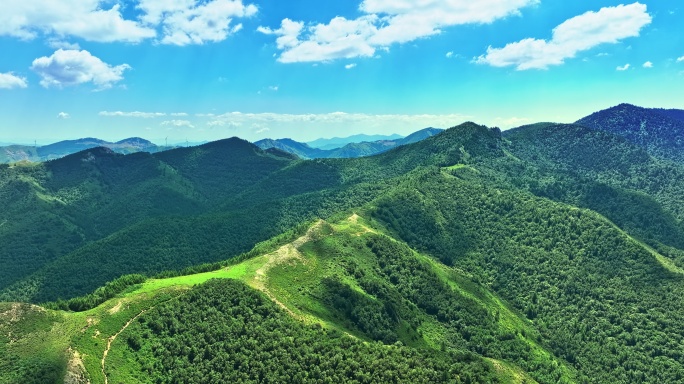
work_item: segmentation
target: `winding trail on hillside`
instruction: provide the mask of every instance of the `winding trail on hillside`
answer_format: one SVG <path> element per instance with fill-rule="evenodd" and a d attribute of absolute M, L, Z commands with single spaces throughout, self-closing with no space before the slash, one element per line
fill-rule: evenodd
<path fill-rule="evenodd" d="M 104 384 L 108 384 L 108 378 L 105 372 L 105 364 L 106 358 L 111 347 L 112 342 L 116 339 L 118 335 L 124 331 L 128 326 L 140 316 L 146 312 L 155 307 L 151 307 L 142 311 L 128 321 L 117 333 L 113 335 L 108 338 L 107 346 L 103 353 L 103 356 L 101 362 L 101 367 L 102 373 L 104 377 Z"/>
<path fill-rule="evenodd" d="M 307 242 L 311 241 L 314 232 L 321 227 L 324 221 L 320 220 L 315 224 L 302 236 L 291 243 L 281 246 L 278 250 L 267 255 L 268 259 L 265 264 L 256 270 L 252 286 L 257 289 L 263 292 L 273 301 L 292 316 L 298 319 L 302 318 L 296 314 L 282 302 L 278 300 L 272 292 L 268 289 L 267 282 L 268 278 L 267 274 L 270 269 L 275 266 L 286 262 L 290 260 L 298 260 L 301 262 L 305 262 L 304 258 L 298 249 L 302 245 Z"/>

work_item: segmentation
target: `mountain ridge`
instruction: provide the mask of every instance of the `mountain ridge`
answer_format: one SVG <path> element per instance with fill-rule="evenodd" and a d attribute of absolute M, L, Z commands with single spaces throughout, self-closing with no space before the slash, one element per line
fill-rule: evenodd
<path fill-rule="evenodd" d="M 111 142 L 95 138 L 84 138 L 72 140 L 65 140 L 42 146 L 14 145 L 0 147 L 0 163 L 8 163 L 20 161 L 28 161 L 39 162 L 57 159 L 84 150 L 97 147 L 107 147 L 118 153 L 125 154 L 140 152 L 156 152 L 166 149 L 140 137 L 132 137 L 115 142 Z"/>
<path fill-rule="evenodd" d="M 306 143 L 298 142 L 288 138 L 284 139 L 265 139 L 257 141 L 253 143 L 263 149 L 276 148 L 296 155 L 304 159 L 337 158 L 352 158 L 376 155 L 398 146 L 414 143 L 439 133 L 444 129 L 432 128 L 424 128 L 405 137 L 393 139 L 383 139 L 371 141 L 352 142 L 348 142 L 339 147 L 335 147 L 331 144 L 325 146 L 325 148 L 319 147 L 312 147 Z M 349 139 L 357 138 L 376 137 L 365 135 L 356 135 L 348 138 Z"/>

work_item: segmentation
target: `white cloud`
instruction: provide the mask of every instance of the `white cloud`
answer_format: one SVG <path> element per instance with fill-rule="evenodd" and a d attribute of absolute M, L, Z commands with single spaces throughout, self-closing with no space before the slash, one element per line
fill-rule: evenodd
<path fill-rule="evenodd" d="M 445 56 L 447 57 L 445 58 L 452 58 L 454 56 L 454 52 L 452 51 L 448 52 L 447 52 Z"/>
<path fill-rule="evenodd" d="M 183 117 L 188 116 L 188 113 L 180 112 L 178 113 L 172 113 L 169 115 L 176 117 Z"/>
<path fill-rule="evenodd" d="M 17 76 L 10 72 L 7 73 L 0 73 L 0 89 L 8 89 L 23 88 L 27 88 L 28 84 L 26 78 Z"/>
<path fill-rule="evenodd" d="M 60 49 L 49 57 L 42 57 L 34 60 L 31 69 L 42 77 L 40 83 L 44 88 L 69 86 L 92 82 L 99 89 L 105 89 L 110 88 L 113 84 L 123 80 L 123 75 L 124 71 L 131 68 L 129 65 L 125 64 L 114 66 L 105 63 L 85 50 L 64 50 Z"/>
<path fill-rule="evenodd" d="M 184 127 L 194 128 L 194 126 L 190 121 L 186 120 L 168 120 L 170 121 L 165 121 L 160 124 L 163 126 Z"/>
<path fill-rule="evenodd" d="M 429 126 L 442 127 L 448 127 L 467 120 L 468 116 L 457 114 L 433 115 L 428 114 L 412 115 L 381 115 L 354 113 L 337 112 L 318 114 L 294 114 L 229 112 L 224 114 L 208 116 L 212 119 L 206 124 L 212 126 L 229 126 L 233 127 L 246 126 L 257 126 L 262 127 L 267 126 L 271 128 L 288 126 L 289 127 L 300 127 L 309 126 L 313 127 L 320 126 L 360 126 L 378 128 L 385 128 L 391 126 L 410 126 L 417 129 Z"/>
<path fill-rule="evenodd" d="M 373 57 L 376 51 L 386 49 L 393 44 L 409 42 L 441 33 L 441 29 L 455 25 L 489 23 L 512 15 L 518 15 L 521 8 L 537 4 L 538 0 L 364 0 L 358 9 L 366 14 L 356 19 L 352 20 L 337 16 L 328 23 L 307 26 L 302 22 L 296 22 L 289 19 L 282 20 L 280 28 L 258 27 L 259 32 L 278 36 L 276 41 L 278 49 L 282 51 L 277 60 L 284 63 L 327 61 L 344 58 Z"/>
<path fill-rule="evenodd" d="M 486 64 L 497 67 L 515 66 L 517 70 L 540 69 L 546 69 L 550 66 L 563 64 L 566 59 L 575 57 L 577 53 L 608 43 L 616 43 L 623 39 L 638 36 L 642 28 L 651 23 L 652 18 L 647 12 L 647 6 L 637 2 L 632 4 L 601 8 L 598 12 L 591 11 L 565 21 L 553 30 L 553 38 L 549 41 L 530 38 L 508 44 L 502 48 L 495 48 L 489 47 L 486 54 L 478 57 L 474 61 L 480 64 Z"/>
<path fill-rule="evenodd" d="M 675 60 L 678 62 L 684 62 L 684 56 L 682 56 L 678 58 Z"/>
<path fill-rule="evenodd" d="M 236 33 L 243 28 L 242 24 L 231 25 L 234 18 L 241 18 L 250 17 L 257 13 L 257 7 L 252 4 L 244 5 L 241 0 L 214 0 L 199 3 L 194 0 L 141 0 L 137 8 L 146 13 L 142 18 L 143 22 L 153 25 L 162 25 L 162 34 L 161 43 L 176 45 L 201 44 L 209 42 L 217 42 L 225 40 L 228 35 Z"/>
<path fill-rule="evenodd" d="M 629 69 L 631 65 L 629 63 L 627 64 L 626 64 L 622 66 L 619 66 L 615 69 L 618 71 L 625 71 Z"/>
<path fill-rule="evenodd" d="M 102 111 L 98 113 L 100 116 L 111 117 L 123 117 L 146 118 L 154 118 L 166 116 L 166 113 L 142 112 L 136 111 L 132 112 L 114 111 L 116 112 Z"/>
<path fill-rule="evenodd" d="M 345 69 L 351 69 L 356 67 L 357 65 L 356 63 L 353 63 L 345 65 Z"/>
<path fill-rule="evenodd" d="M 138 42 L 156 35 L 155 29 L 141 25 L 138 21 L 124 19 L 121 13 L 121 5 L 117 3 L 108 9 L 104 8 L 107 2 L 99 0 L 3 0 L 0 6 L 0 34 L 25 39 L 33 39 L 42 33 L 49 36 L 73 36 L 91 41 L 104 42 L 122 41 L 131 42 Z"/>
<path fill-rule="evenodd" d="M 63 42 L 64 38 L 69 36 L 97 42 L 127 42 L 136 43 L 159 36 L 161 43 L 178 45 L 199 44 L 222 41 L 243 28 L 242 24 L 232 22 L 237 18 L 249 17 L 257 13 L 257 7 L 252 4 L 243 5 L 242 0 L 139 0 L 137 6 L 124 9 L 130 2 L 115 0 L 3 0 L 0 4 L 0 36 L 9 36 L 29 40 L 42 35 L 55 43 L 49 43 L 53 48 L 78 49 L 78 47 Z"/>
<path fill-rule="evenodd" d="M 58 119 L 69 119 L 70 117 L 70 115 L 68 113 L 64 112 L 59 112 L 57 116 Z"/>
<path fill-rule="evenodd" d="M 276 92 L 279 90 L 279 86 L 269 86 L 269 88 L 268 86 L 269 90 Z"/>
<path fill-rule="evenodd" d="M 653 63 L 649 61 L 648 61 L 643 64 L 644 69 L 645 68 L 653 68 Z"/>

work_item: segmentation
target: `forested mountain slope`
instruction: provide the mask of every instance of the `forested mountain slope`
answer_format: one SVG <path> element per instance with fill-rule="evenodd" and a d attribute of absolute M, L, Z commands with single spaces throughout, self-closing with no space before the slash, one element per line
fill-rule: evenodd
<path fill-rule="evenodd" d="M 88 150 L 46 163 L 6 166 L 0 167 L 0 199 L 5 210 L 0 213 L 0 244 L 0 260 L 4 267 L 0 271 L 0 288 L 5 288 L 52 262 L 92 242 L 107 238 L 119 231 L 159 217 L 198 215 L 209 211 L 211 206 L 257 182 L 268 174 L 287 165 L 293 160 L 264 152 L 245 141 L 236 138 L 197 147 L 177 149 L 158 154 L 138 153 L 123 156 L 101 147 Z M 166 248 L 171 247 L 179 234 L 174 233 L 165 239 Z M 111 278 L 98 281 L 96 286 Z M 93 261 L 91 253 L 86 258 Z M 102 257 L 112 256 L 103 252 Z"/>
<path fill-rule="evenodd" d="M 522 162 L 514 165 L 510 172 L 515 174 L 511 182 L 530 191 L 536 195 L 592 209 L 602 214 L 633 235 L 675 258 L 680 266 L 684 266 L 681 252 L 669 247 L 684 249 L 684 228 L 681 223 L 684 218 L 684 167 L 674 163 L 661 161 L 648 155 L 647 151 L 632 144 L 622 137 L 576 125 L 545 124 L 520 128 L 505 132 L 506 139 L 510 141 L 510 149 Z"/>
<path fill-rule="evenodd" d="M 124 278 L 84 298 L 58 302 L 49 306 L 90 312 L 49 312 L 39 321 L 54 354 L 45 358 L 59 368 L 67 345 L 76 345 L 94 382 L 104 379 L 97 367 L 108 338 L 133 319 L 112 344 L 110 365 L 104 369 L 115 380 L 168 382 L 182 377 L 191 380 L 281 381 L 306 372 L 303 382 L 329 379 L 373 382 L 373 377 L 353 376 L 353 371 L 370 373 L 379 368 L 391 380 L 477 382 L 680 382 L 684 377 L 684 330 L 678 319 L 684 311 L 684 210 L 684 166 L 617 134 L 580 125 L 543 123 L 504 132 L 468 122 L 421 141 L 364 158 L 300 160 L 235 139 L 156 154 L 117 155 L 99 148 L 39 166 L 19 165 L 1 168 L 2 198 L 12 207 L 0 228 L 0 236 L 15 244 L 28 261 L 40 260 L 39 266 L 19 262 L 3 247 L 8 265 L 24 275 L 4 284 L 3 299 L 39 302 L 82 295 L 125 273 L 156 274 L 167 269 L 206 273 L 140 283 L 143 276 Z M 212 277 L 237 279 L 266 295 L 258 294 L 239 284 L 212 283 L 188 291 L 184 289 Z M 5 321 L 5 328 L 25 335 L 25 344 L 37 337 L 27 324 Z M 44 363 L 27 359 L 27 350 L 10 347 L 7 352 L 27 367 Z M 106 212 L 125 210 L 127 203 L 137 207 L 135 212 L 107 222 Z M 423 360 L 425 369 L 404 369 L 408 358 Z M 281 359 L 303 369 L 272 368 Z M 302 347 L 293 355 L 277 346 L 294 344 Z M 128 305 L 117 316 L 109 312 L 118 302 Z M 82 335 L 64 329 L 82 329 L 88 318 L 93 322 Z M 358 360 L 342 352 L 343 347 L 357 351 Z M 64 240 L 67 233 L 78 234 L 80 241 Z M 458 362 L 452 370 L 445 368 L 445 359 Z M 352 340 L 375 341 L 366 348 Z M 307 233 L 300 224 L 317 222 Z M 251 247 L 284 232 L 247 253 Z"/>
<path fill-rule="evenodd" d="M 575 122 L 581 125 L 615 134 L 623 137 L 647 150 L 652 155 L 666 159 L 677 161 L 684 164 L 684 121 L 681 117 L 681 111 L 673 110 L 663 110 L 643 108 L 628 104 L 622 104 L 602 111 L 597 112 Z"/>

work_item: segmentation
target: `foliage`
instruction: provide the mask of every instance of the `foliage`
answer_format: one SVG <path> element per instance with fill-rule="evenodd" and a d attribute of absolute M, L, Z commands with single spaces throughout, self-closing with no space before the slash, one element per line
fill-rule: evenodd
<path fill-rule="evenodd" d="M 379 343 L 364 343 L 338 332 L 304 325 L 291 318 L 267 298 L 239 282 L 227 280 L 210 282 L 194 289 L 187 294 L 157 307 L 139 318 L 137 322 L 126 330 L 123 339 L 135 355 L 139 368 L 151 382 L 161 383 L 172 382 L 202 383 L 209 382 L 313 382 L 352 382 L 375 383 L 400 382 L 495 382 L 494 374 L 488 365 L 468 354 L 450 353 L 437 353 L 405 347 L 400 344 L 387 346 Z"/>

